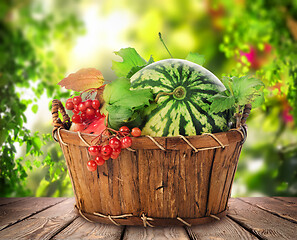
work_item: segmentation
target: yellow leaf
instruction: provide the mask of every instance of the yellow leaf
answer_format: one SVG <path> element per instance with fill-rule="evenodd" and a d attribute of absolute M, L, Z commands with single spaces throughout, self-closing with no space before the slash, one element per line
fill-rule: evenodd
<path fill-rule="evenodd" d="M 59 85 L 66 88 L 66 89 L 70 89 L 78 92 L 87 90 L 93 88 L 98 88 L 103 85 L 104 81 L 104 79 L 102 73 L 98 70 L 94 68 L 85 68 L 71 74 L 59 82 L 58 85 Z"/>

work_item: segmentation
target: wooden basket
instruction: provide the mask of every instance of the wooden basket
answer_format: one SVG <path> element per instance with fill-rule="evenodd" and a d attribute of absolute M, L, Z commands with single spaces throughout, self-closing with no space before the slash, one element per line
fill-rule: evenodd
<path fill-rule="evenodd" d="M 122 150 L 120 157 L 115 160 L 108 160 L 103 166 L 99 166 L 97 172 L 91 172 L 87 170 L 86 164 L 90 157 L 87 149 L 96 135 L 84 134 L 68 131 L 71 122 L 60 101 L 54 99 L 52 112 L 54 124 L 53 136 L 59 143 L 64 153 L 76 200 L 76 208 L 83 217 L 90 221 L 121 225 L 167 226 L 172 225 L 195 225 L 217 220 L 226 215 L 227 205 L 241 149 L 246 136 L 245 120 L 249 113 L 251 106 L 246 106 L 241 128 L 219 133 L 187 137 L 180 136 L 174 137 L 145 137 L 133 138 L 133 143 L 130 150 Z M 58 109 L 63 114 L 63 123 L 58 117 Z"/>

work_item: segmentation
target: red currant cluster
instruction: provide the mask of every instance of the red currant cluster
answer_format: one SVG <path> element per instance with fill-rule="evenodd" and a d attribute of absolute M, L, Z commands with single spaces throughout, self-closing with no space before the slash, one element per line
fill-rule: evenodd
<path fill-rule="evenodd" d="M 82 98 L 79 96 L 75 96 L 72 98 L 67 99 L 65 106 L 67 110 L 72 110 L 74 114 L 72 117 L 72 122 L 77 123 L 81 123 L 91 119 L 97 118 L 101 118 L 102 116 L 99 109 L 100 105 L 100 103 L 97 99 L 93 100 L 89 99 L 85 101 L 82 101 Z"/>
<path fill-rule="evenodd" d="M 139 137 L 141 134 L 141 130 L 138 128 L 133 128 L 130 133 L 130 129 L 128 127 L 124 126 L 119 129 L 119 131 L 115 131 L 116 133 L 117 134 L 109 138 L 108 142 L 109 143 L 90 146 L 88 149 L 89 154 L 93 157 L 93 159 L 88 161 L 87 163 L 87 167 L 89 171 L 94 171 L 98 168 L 96 167 L 103 165 L 109 158 L 114 159 L 118 158 L 119 154 L 120 154 L 122 149 L 129 148 L 132 144 L 132 140 L 129 134 L 131 134 L 134 137 Z"/>

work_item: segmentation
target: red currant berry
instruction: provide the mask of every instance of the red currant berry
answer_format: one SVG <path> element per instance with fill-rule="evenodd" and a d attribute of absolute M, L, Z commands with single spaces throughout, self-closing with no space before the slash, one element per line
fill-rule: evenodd
<path fill-rule="evenodd" d="M 141 136 L 141 130 L 139 128 L 135 127 L 131 130 L 131 135 L 135 137 L 137 137 Z"/>
<path fill-rule="evenodd" d="M 69 102 L 71 101 L 67 102 L 66 102 L 65 106 L 67 110 L 73 110 L 74 109 L 74 105 L 73 102 Z"/>
<path fill-rule="evenodd" d="M 87 109 L 88 108 L 92 108 L 92 101 L 93 100 L 89 99 L 84 102 Z"/>
<path fill-rule="evenodd" d="M 128 136 L 125 137 L 121 139 L 122 148 L 127 148 L 131 146 L 132 144 L 132 139 Z"/>
<path fill-rule="evenodd" d="M 90 146 L 88 149 L 89 154 L 92 156 L 99 156 L 100 154 L 101 146 Z"/>
<path fill-rule="evenodd" d="M 85 102 L 81 102 L 78 106 L 78 110 L 82 112 L 83 112 L 87 109 L 84 103 Z"/>
<path fill-rule="evenodd" d="M 93 160 L 89 160 L 87 163 L 87 167 L 89 171 L 95 171 L 97 169 L 97 165 L 95 161 Z"/>
<path fill-rule="evenodd" d="M 111 154 L 110 158 L 114 160 L 118 158 L 119 156 L 119 154 Z"/>
<path fill-rule="evenodd" d="M 77 105 L 82 102 L 82 98 L 80 96 L 77 96 L 73 97 L 73 102 L 76 106 Z"/>
<path fill-rule="evenodd" d="M 86 115 L 87 115 L 89 119 L 93 119 L 95 116 L 95 110 L 92 108 L 87 108 L 86 111 Z"/>
<path fill-rule="evenodd" d="M 72 111 L 74 114 L 78 114 L 79 112 L 79 110 L 74 109 Z"/>
<path fill-rule="evenodd" d="M 72 122 L 75 123 L 81 123 L 82 121 L 81 116 L 77 114 L 74 114 L 72 117 Z"/>
<path fill-rule="evenodd" d="M 106 155 L 108 156 L 102 156 L 102 157 L 105 161 L 110 160 L 108 159 L 112 156 L 110 155 Z"/>
<path fill-rule="evenodd" d="M 86 121 L 87 117 L 87 115 L 84 111 L 82 114 L 81 112 L 81 116 L 80 114 L 82 121 L 82 122 Z"/>
<path fill-rule="evenodd" d="M 114 149 L 122 148 L 121 147 L 121 141 L 115 137 L 114 137 L 110 139 L 109 142 L 109 146 Z"/>
<path fill-rule="evenodd" d="M 68 98 L 66 101 L 66 103 L 71 102 L 73 103 L 73 99 L 72 98 Z"/>
<path fill-rule="evenodd" d="M 121 134 L 125 136 L 129 134 L 130 133 L 130 129 L 126 126 L 122 126 L 119 130 Z"/>
<path fill-rule="evenodd" d="M 110 157 L 113 159 L 119 158 L 117 157 L 119 156 L 121 152 L 121 148 L 116 148 L 118 149 L 113 149 L 113 151 Z"/>
<path fill-rule="evenodd" d="M 100 118 L 102 117 L 101 113 L 99 109 L 98 109 L 96 110 L 95 111 L 95 115 Z"/>
<path fill-rule="evenodd" d="M 105 162 L 105 161 L 102 156 L 97 156 L 96 158 L 95 156 L 95 160 L 96 164 L 100 166 L 104 164 Z"/>
<path fill-rule="evenodd" d="M 104 156 L 110 156 L 113 150 L 109 145 L 106 145 L 102 147 L 101 150 L 101 154 Z"/>
<path fill-rule="evenodd" d="M 96 99 L 92 101 L 92 106 L 95 110 L 99 109 L 100 105 L 100 104 L 99 100 Z"/>

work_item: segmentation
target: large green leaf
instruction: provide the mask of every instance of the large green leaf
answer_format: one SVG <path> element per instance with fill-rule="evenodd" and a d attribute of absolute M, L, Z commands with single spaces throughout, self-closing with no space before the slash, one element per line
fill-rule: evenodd
<path fill-rule="evenodd" d="M 118 77 L 127 77 L 128 74 L 133 67 L 137 67 L 142 66 L 147 64 L 147 63 L 137 52 L 134 48 L 123 48 L 118 51 L 115 52 L 116 55 L 120 56 L 123 60 L 122 62 L 112 61 L 112 68 L 115 72 Z"/>

